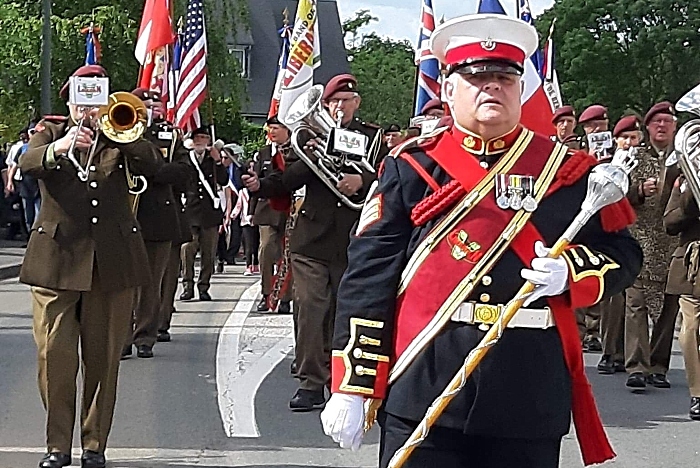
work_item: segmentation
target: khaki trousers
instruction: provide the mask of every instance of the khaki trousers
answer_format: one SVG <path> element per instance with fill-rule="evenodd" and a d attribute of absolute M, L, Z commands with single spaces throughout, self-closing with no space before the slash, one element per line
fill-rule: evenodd
<path fill-rule="evenodd" d="M 129 329 L 134 290 L 102 291 L 98 276 L 95 272 L 90 292 L 81 292 L 32 287 L 33 323 L 34 339 L 38 349 L 38 383 L 43 404 L 46 411 L 46 443 L 48 452 L 71 453 L 76 409 L 76 380 L 80 358 L 82 358 L 83 390 L 81 408 L 81 443 L 84 450 L 104 452 L 111 427 L 116 399 L 117 383 L 121 351 Z"/>
<path fill-rule="evenodd" d="M 321 391 L 330 381 L 330 359 L 338 286 L 346 265 L 331 265 L 297 254 L 292 254 L 292 267 L 295 280 L 294 295 L 296 325 L 296 360 L 301 390 Z"/>
<path fill-rule="evenodd" d="M 276 277 L 275 272 L 275 265 L 281 260 L 283 253 L 283 249 L 284 231 L 272 226 L 259 226 L 260 238 L 260 254 L 259 256 L 261 272 L 262 294 L 267 295 L 271 294 Z M 292 285 L 290 284 L 281 300 L 289 302 L 292 298 Z"/>
<path fill-rule="evenodd" d="M 611 356 L 615 362 L 624 362 L 624 333 L 625 311 L 625 292 L 613 296 L 602 302 L 601 317 L 600 321 L 602 340 L 603 354 Z"/>
<path fill-rule="evenodd" d="M 211 277 L 213 273 L 218 237 L 218 227 L 202 228 L 198 226 L 191 226 L 193 240 L 182 245 L 181 250 L 181 258 L 183 266 L 183 284 L 185 290 L 194 291 L 194 270 L 196 254 L 199 249 L 201 256 L 201 268 L 197 284 L 198 292 L 205 292 L 209 290 Z"/>
<path fill-rule="evenodd" d="M 669 368 L 675 323 L 678 310 L 678 296 L 663 294 L 664 284 L 658 284 L 646 285 L 639 281 L 635 281 L 634 285 L 626 290 L 625 335 L 625 365 L 627 372 L 657 373 L 666 374 Z M 658 317 L 654 323 L 651 341 L 649 335 L 649 317 Z"/>
<path fill-rule="evenodd" d="M 151 347 L 156 343 L 158 329 L 161 322 L 160 310 L 161 294 L 161 289 L 171 250 L 171 243 L 146 241 L 145 244 L 151 272 L 151 277 L 149 283 L 139 288 L 138 297 L 134 314 L 133 344 L 137 346 L 146 345 Z"/>
<path fill-rule="evenodd" d="M 700 299 L 694 297 L 689 295 L 681 295 L 679 299 L 679 306 L 682 319 L 681 329 L 679 335 L 679 343 L 683 354 L 689 389 L 691 397 L 700 397 Z"/>
<path fill-rule="evenodd" d="M 158 330 L 164 332 L 169 331 L 174 310 L 174 305 L 177 288 L 181 262 L 181 244 L 172 243 L 170 249 L 168 261 L 161 286 L 160 297 L 160 322 Z"/>
<path fill-rule="evenodd" d="M 602 305 L 599 303 L 587 308 L 580 308 L 575 311 L 579 332 L 580 338 L 583 342 L 588 337 L 600 339 L 600 324 Z"/>

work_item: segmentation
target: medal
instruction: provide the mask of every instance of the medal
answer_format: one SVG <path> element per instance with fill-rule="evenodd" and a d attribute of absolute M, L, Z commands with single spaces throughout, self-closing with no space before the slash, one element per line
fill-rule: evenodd
<path fill-rule="evenodd" d="M 498 174 L 496 178 L 496 202 L 498 207 L 502 209 L 507 209 L 510 205 L 507 189 L 506 174 Z"/>
<path fill-rule="evenodd" d="M 509 175 L 509 185 L 508 189 L 510 194 L 509 201 L 509 205 L 511 209 L 518 211 L 522 208 L 523 204 L 522 180 L 521 176 L 513 175 Z"/>
<path fill-rule="evenodd" d="M 523 181 L 525 184 L 524 191 L 526 194 L 525 198 L 523 199 L 522 206 L 525 211 L 529 212 L 533 212 L 537 209 L 538 205 L 537 201 L 534 197 L 534 178 L 531 176 L 527 176 Z"/>

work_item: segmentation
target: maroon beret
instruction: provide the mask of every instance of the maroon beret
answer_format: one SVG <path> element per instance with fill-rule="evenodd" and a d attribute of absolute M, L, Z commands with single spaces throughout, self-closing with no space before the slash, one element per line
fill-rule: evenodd
<path fill-rule="evenodd" d="M 558 122 L 561 118 L 566 117 L 575 117 L 575 111 L 573 106 L 567 105 L 563 106 L 556 110 L 552 118 L 552 123 Z"/>
<path fill-rule="evenodd" d="M 582 124 L 586 122 L 597 120 L 604 120 L 608 119 L 608 115 L 607 108 L 601 105 L 592 105 L 585 109 L 581 114 L 579 118 L 579 123 Z"/>
<path fill-rule="evenodd" d="M 105 69 L 99 65 L 86 65 L 81 67 L 74 71 L 71 77 L 107 77 L 107 73 Z M 65 101 L 67 101 L 69 96 L 70 80 L 67 80 L 59 92 L 59 96 Z"/>
<path fill-rule="evenodd" d="M 651 107 L 647 113 L 644 118 L 644 125 L 647 126 L 653 117 L 658 114 L 665 114 L 669 115 L 674 116 L 676 115 L 674 107 L 672 103 L 667 101 L 663 101 L 658 103 Z"/>
<path fill-rule="evenodd" d="M 160 93 L 156 90 L 151 90 L 144 88 L 140 87 L 130 92 L 141 100 L 160 100 Z"/>
<path fill-rule="evenodd" d="M 616 138 L 625 132 L 634 131 L 639 131 L 641 126 L 638 117 L 634 115 L 628 115 L 620 119 L 615 126 L 613 132 L 613 136 Z"/>
<path fill-rule="evenodd" d="M 434 98 L 434 99 L 429 100 L 423 107 L 420 112 L 420 115 L 424 115 L 429 111 L 435 109 L 439 110 L 443 110 L 443 105 L 442 101 L 438 98 Z"/>
<path fill-rule="evenodd" d="M 357 80 L 352 74 L 339 74 L 330 79 L 325 87 L 322 98 L 324 101 L 328 99 L 338 92 L 357 92 Z"/>

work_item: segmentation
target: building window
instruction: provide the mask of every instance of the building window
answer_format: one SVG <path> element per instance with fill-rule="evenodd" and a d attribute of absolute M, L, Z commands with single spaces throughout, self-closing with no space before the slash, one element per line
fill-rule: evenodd
<path fill-rule="evenodd" d="M 241 77 L 246 78 L 250 78 L 250 47 L 246 46 L 241 46 L 229 45 L 228 50 L 229 54 L 233 56 L 238 63 L 239 68 Z"/>

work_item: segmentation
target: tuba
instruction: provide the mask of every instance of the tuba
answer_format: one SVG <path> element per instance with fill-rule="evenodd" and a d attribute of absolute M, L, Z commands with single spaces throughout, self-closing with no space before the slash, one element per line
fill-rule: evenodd
<path fill-rule="evenodd" d="M 139 139 L 146 130 L 148 119 L 147 108 L 140 99 L 128 92 L 115 92 L 109 96 L 109 103 L 99 109 L 98 118 L 98 125 L 101 131 L 109 140 L 121 144 L 131 143 Z M 147 188 L 147 182 L 144 176 L 135 176 L 130 172 L 126 158 L 124 162 L 132 212 L 137 213 L 139 197 Z"/>
<path fill-rule="evenodd" d="M 347 206 L 355 210 L 362 210 L 363 202 L 355 202 L 338 190 L 337 185 L 343 176 L 343 170 L 349 167 L 353 168 L 359 173 L 364 169 L 370 172 L 374 172 L 373 161 L 368 160 L 364 152 L 366 145 L 362 142 L 362 153 L 356 153 L 337 151 L 333 151 L 333 132 L 339 128 L 341 117 L 337 123 L 323 107 L 321 101 L 324 89 L 323 85 L 315 85 L 295 99 L 287 113 L 282 120 L 283 124 L 293 131 L 290 138 L 292 148 L 299 158 L 307 164 L 317 177 Z M 302 131 L 310 133 L 312 137 L 322 140 L 319 146 L 313 150 L 314 159 L 308 156 L 299 143 L 299 136 Z M 366 139 L 365 135 L 358 135 Z"/>
<path fill-rule="evenodd" d="M 685 177 L 688 186 L 696 202 L 700 204 L 700 119 L 693 119 L 682 126 L 679 130 L 674 141 L 675 153 L 679 166 Z M 681 112 L 685 111 L 693 113 L 700 116 L 700 84 L 684 96 L 675 106 L 677 111 Z M 672 155 L 665 165 L 672 165 L 674 159 Z"/>

